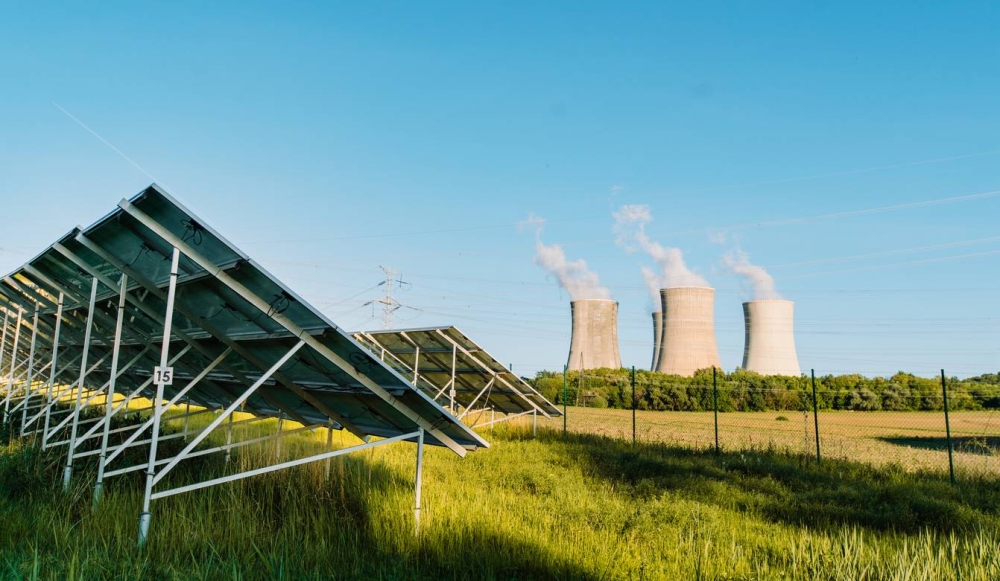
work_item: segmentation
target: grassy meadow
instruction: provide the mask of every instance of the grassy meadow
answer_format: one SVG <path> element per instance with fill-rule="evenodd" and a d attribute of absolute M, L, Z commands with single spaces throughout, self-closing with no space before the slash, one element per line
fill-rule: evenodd
<path fill-rule="evenodd" d="M 445 449 L 428 447 L 425 454 L 422 527 L 419 536 L 413 530 L 414 445 L 396 444 L 332 460 L 329 480 L 322 462 L 154 501 L 150 543 L 142 552 L 135 547 L 143 474 L 132 473 L 107 480 L 102 505 L 92 508 L 93 458 L 80 461 L 69 493 L 60 490 L 61 456 L 58 451 L 39 452 L 30 440 L 4 438 L 0 450 L 0 579 L 635 579 L 768 580 L 772 579 L 987 580 L 1000 578 L 1000 484 L 996 477 L 968 477 L 951 487 L 945 473 L 897 463 L 830 460 L 818 465 L 806 456 L 771 446 L 720 454 L 666 438 L 645 438 L 636 446 L 614 434 L 575 433 L 562 437 L 562 421 L 540 422 L 538 438 L 532 440 L 529 425 L 499 426 L 487 434 L 493 446 L 461 459 Z M 168 477 L 177 485 L 271 462 L 276 452 L 273 442 L 236 450 L 228 467 L 217 454 L 187 461 Z M 323 450 L 325 431 L 286 437 L 279 453 L 285 458 Z M 273 421 L 237 428 L 241 440 L 274 430 Z M 176 439 L 161 448 L 163 455 L 176 453 L 184 443 Z M 146 450 L 137 448 L 121 466 L 141 462 Z M 337 433 L 335 446 L 356 444 L 351 436 Z M 571 408 L 570 427 L 584 416 Z"/>

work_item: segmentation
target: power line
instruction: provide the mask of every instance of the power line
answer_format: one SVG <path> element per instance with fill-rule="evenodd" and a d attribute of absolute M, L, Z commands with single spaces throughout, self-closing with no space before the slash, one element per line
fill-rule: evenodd
<path fill-rule="evenodd" d="M 766 266 L 769 270 L 773 269 L 788 268 L 860 260 L 918 252 L 974 245 L 1000 241 L 1000 237 L 989 237 L 983 238 L 952 242 L 934 245 L 914 247 L 883 252 L 847 256 L 834 258 L 821 259 L 815 260 Z"/>
<path fill-rule="evenodd" d="M 967 159 L 1000 154 L 1000 150 L 993 150 L 984 152 L 939 158 L 930 159 L 849 170 L 781 179 L 752 182 L 692 190 L 691 193 L 700 193 L 714 191 L 721 191 L 740 188 L 767 185 L 775 185 L 835 177 L 840 177 L 880 171 Z"/>

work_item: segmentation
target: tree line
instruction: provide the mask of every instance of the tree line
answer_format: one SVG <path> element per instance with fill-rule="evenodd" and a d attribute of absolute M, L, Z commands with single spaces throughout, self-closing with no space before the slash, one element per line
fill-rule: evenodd
<path fill-rule="evenodd" d="M 803 410 L 812 408 L 813 389 L 810 376 L 766 376 L 740 369 L 729 373 L 716 370 L 717 393 L 713 386 L 712 368 L 697 371 L 692 378 L 642 370 L 635 370 L 635 401 L 637 409 L 668 411 L 713 411 L 716 396 L 719 411 Z M 816 376 L 816 397 L 818 409 L 826 410 L 883 411 L 930 411 L 944 409 L 941 379 L 924 378 L 900 371 L 890 377 L 867 377 L 857 374 Z M 603 368 L 565 374 L 566 404 L 600 408 L 632 408 L 631 370 Z M 955 410 L 1000 409 L 1000 372 L 965 379 L 947 378 L 949 408 Z M 563 372 L 539 371 L 534 378 L 523 378 L 551 402 L 563 404 L 564 381 Z"/>

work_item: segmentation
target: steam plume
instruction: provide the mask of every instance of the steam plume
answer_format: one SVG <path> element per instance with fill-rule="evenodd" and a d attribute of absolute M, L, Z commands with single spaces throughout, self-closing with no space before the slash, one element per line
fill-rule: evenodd
<path fill-rule="evenodd" d="M 782 298 L 776 290 L 774 278 L 762 267 L 750 263 L 748 254 L 738 247 L 722 256 L 722 264 L 734 273 L 744 278 L 747 283 L 752 287 L 754 300 L 774 300 Z"/>
<path fill-rule="evenodd" d="M 563 247 L 557 244 L 549 245 L 544 244 L 541 239 L 541 233 L 544 226 L 544 220 L 532 214 L 525 221 L 521 222 L 520 227 L 535 229 L 536 237 L 536 248 L 535 263 L 543 268 L 556 278 L 561 287 L 568 292 L 572 300 L 593 299 L 610 299 L 611 295 L 607 288 L 601 286 L 599 276 L 588 268 L 584 259 L 572 261 L 567 260 Z"/>
<path fill-rule="evenodd" d="M 641 270 L 651 301 L 651 312 L 660 311 L 660 295 L 659 291 L 662 286 L 660 279 L 657 275 L 654 270 L 646 266 L 641 266 Z"/>
<path fill-rule="evenodd" d="M 677 248 L 665 247 L 650 239 L 645 232 L 645 225 L 653 220 L 647 205 L 624 205 L 614 214 L 616 242 L 630 252 L 634 251 L 637 247 L 652 257 L 659 267 L 662 273 L 658 282 L 664 287 L 691 286 L 709 286 L 706 280 L 688 268 L 684 260 L 682 251 Z M 649 276 L 644 272 L 647 284 L 651 284 Z"/>

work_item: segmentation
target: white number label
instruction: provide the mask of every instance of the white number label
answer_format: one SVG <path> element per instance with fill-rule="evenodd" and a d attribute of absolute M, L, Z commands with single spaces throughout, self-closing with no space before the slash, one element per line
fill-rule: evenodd
<path fill-rule="evenodd" d="M 166 367 L 154 366 L 154 382 L 158 384 L 167 385 L 172 385 L 173 377 L 173 367 Z"/>

